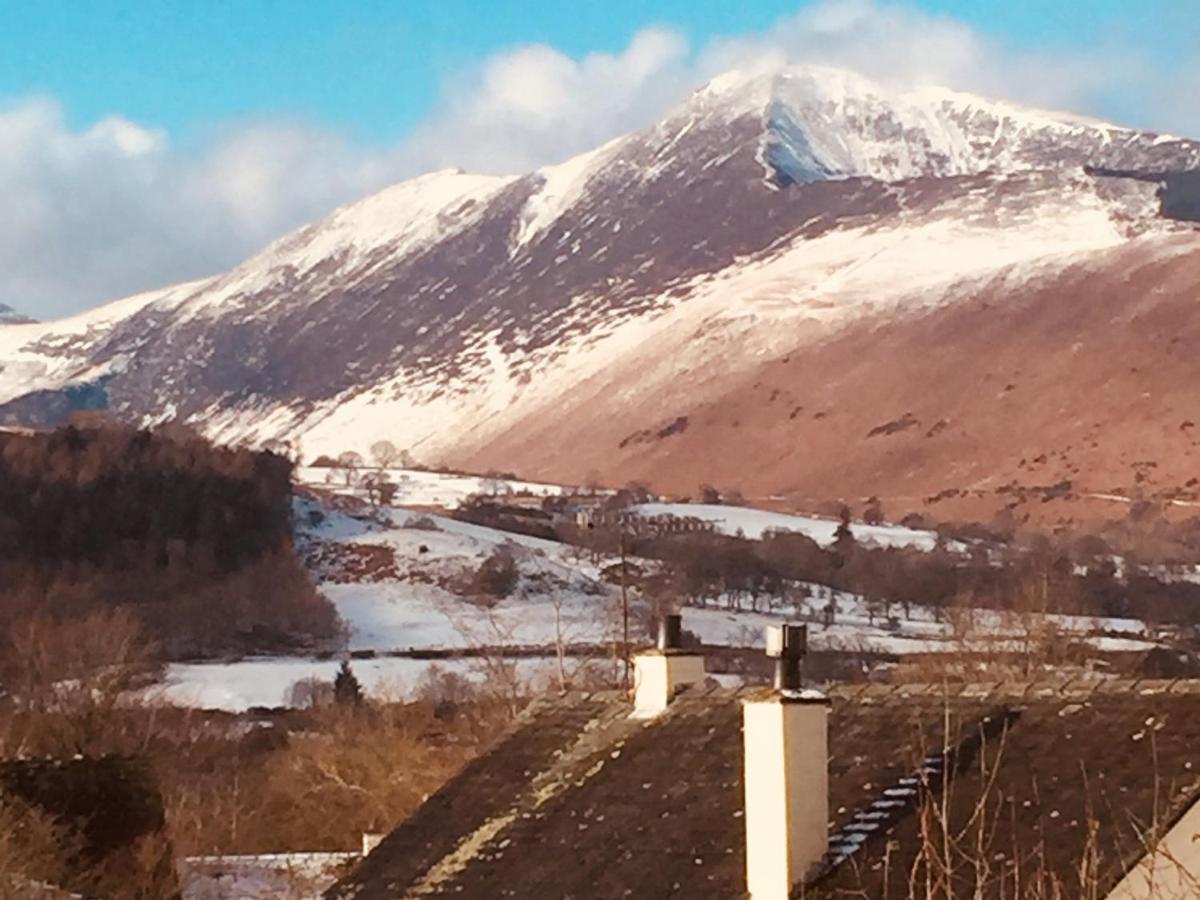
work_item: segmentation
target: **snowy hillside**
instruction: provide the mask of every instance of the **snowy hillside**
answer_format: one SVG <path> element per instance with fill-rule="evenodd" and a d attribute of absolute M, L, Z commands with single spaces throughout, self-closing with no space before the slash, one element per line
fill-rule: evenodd
<path fill-rule="evenodd" d="M 918 320 L 989 297 L 1021 296 L 1079 266 L 1106 282 L 1124 277 L 1107 269 L 1119 249 L 1146 259 L 1183 256 L 1200 247 L 1200 235 L 1162 214 L 1155 174 L 1200 167 L 1200 144 L 932 88 L 899 91 L 843 71 L 796 66 L 718 77 L 657 123 L 559 165 L 506 179 L 440 171 L 397 185 L 281 239 L 229 273 L 125 300 L 65 322 L 5 327 L 0 334 L 0 424 L 52 424 L 82 402 L 143 423 L 179 417 L 230 443 L 289 438 L 306 458 L 366 448 L 380 438 L 410 448 L 421 462 L 522 471 L 531 476 L 580 481 L 594 468 L 615 484 L 647 464 L 676 465 L 654 436 L 672 421 L 695 423 L 703 407 L 770 360 L 819 345 L 846 328 Z M 577 438 L 583 426 L 625 429 Z"/>
<path fill-rule="evenodd" d="M 849 71 L 806 65 L 768 72 L 734 71 L 716 79 L 701 91 L 693 104 L 711 108 L 733 119 L 749 107 L 765 117 L 762 157 L 772 176 L 789 183 L 835 178 L 866 177 L 892 181 L 921 177 L 944 177 L 1092 165 L 1118 168 L 1149 153 L 1163 169 L 1191 169 L 1200 164 L 1197 145 L 1080 117 L 1020 107 L 938 87 L 896 90 Z"/>
<path fill-rule="evenodd" d="M 299 544 L 322 591 L 330 598 L 349 627 L 349 649 L 357 655 L 352 667 L 371 695 L 406 696 L 418 689 L 431 671 L 453 672 L 477 681 L 506 677 L 541 687 L 555 687 L 559 673 L 555 657 L 556 647 L 611 645 L 620 635 L 619 590 L 603 578 L 601 569 L 617 560 L 592 558 L 565 545 L 398 508 L 347 513 L 313 499 L 298 500 Z M 716 606 L 684 608 L 684 626 L 709 646 L 758 647 L 766 624 L 799 620 L 810 622 L 810 647 L 856 653 L 930 653 L 965 649 L 949 622 L 938 621 L 931 610 L 913 606 L 905 617 L 890 624 L 856 595 L 808 584 L 803 597 L 766 613 Z M 156 694 L 179 704 L 240 711 L 251 707 L 288 705 L 292 685 L 306 678 L 332 679 L 339 661 L 296 656 L 235 661 L 172 665 Z M 1057 616 L 1054 623 L 1062 632 L 1112 651 L 1149 648 L 1142 623 L 1130 620 Z M 749 531 L 786 526 L 823 540 L 825 522 L 730 507 L 681 506 L 682 510 Z M 473 597 L 468 582 L 481 563 L 500 548 L 512 555 L 520 576 L 513 594 L 497 602 Z M 978 649 L 1002 647 L 1017 637 L 1010 624 L 992 613 L 978 612 Z M 925 533 L 887 526 L 854 526 L 861 539 L 901 543 L 929 538 Z M 636 590 L 632 595 L 634 645 L 646 645 L 648 613 Z M 569 678 L 591 664 L 612 667 L 612 663 L 568 658 L 563 662 Z M 503 662 L 496 649 L 508 647 L 533 653 L 525 658 Z M 833 622 L 826 622 L 824 609 L 832 602 L 836 612 Z M 473 655 L 441 657 L 443 651 L 458 651 Z"/>

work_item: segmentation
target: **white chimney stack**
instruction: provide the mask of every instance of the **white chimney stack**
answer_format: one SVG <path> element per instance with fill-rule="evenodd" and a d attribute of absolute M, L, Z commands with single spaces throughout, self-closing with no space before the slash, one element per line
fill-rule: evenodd
<path fill-rule="evenodd" d="M 767 633 L 767 654 L 776 660 L 775 689 L 743 702 L 745 764 L 744 768 L 747 884 L 750 900 L 790 900 L 797 885 L 825 857 L 828 847 L 828 698 L 816 691 L 800 690 L 800 661 L 806 649 L 806 629 L 802 625 L 769 626 Z"/>
<path fill-rule="evenodd" d="M 681 649 L 682 628 L 680 615 L 669 615 L 660 620 L 657 647 L 634 656 L 634 715 L 650 717 L 665 711 L 678 692 L 686 686 L 703 682 L 706 676 L 703 656 L 699 653 Z"/>

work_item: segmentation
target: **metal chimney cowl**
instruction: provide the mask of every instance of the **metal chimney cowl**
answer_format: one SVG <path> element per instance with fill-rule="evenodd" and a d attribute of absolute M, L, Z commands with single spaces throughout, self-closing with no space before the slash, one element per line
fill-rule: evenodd
<path fill-rule="evenodd" d="M 690 650 L 682 648 L 682 620 L 680 614 L 666 615 L 660 620 L 655 647 L 634 656 L 634 716 L 652 717 L 664 712 L 680 691 L 689 685 L 701 683 L 706 679 L 704 656 L 697 650 Z"/>

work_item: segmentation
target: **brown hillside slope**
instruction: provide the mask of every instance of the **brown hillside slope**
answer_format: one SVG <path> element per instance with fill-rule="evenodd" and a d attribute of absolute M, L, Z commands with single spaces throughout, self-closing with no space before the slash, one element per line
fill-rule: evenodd
<path fill-rule="evenodd" d="M 784 497 L 788 505 L 806 509 L 836 497 L 852 501 L 878 494 L 891 518 L 916 510 L 940 518 L 987 518 L 1004 507 L 1041 524 L 1124 516 L 1127 505 L 1089 495 L 1113 493 L 1171 499 L 1182 514 L 1200 495 L 1200 253 L 1199 232 L 1139 243 L 1033 278 L 999 278 L 942 308 L 857 322 L 831 336 L 803 341 L 789 354 L 766 362 L 733 381 L 687 378 L 646 400 L 647 391 L 622 392 L 622 383 L 638 387 L 638 372 L 616 373 L 598 397 L 595 384 L 568 390 L 553 421 L 526 422 L 463 462 L 476 466 L 504 465 L 528 476 L 573 481 L 596 475 L 611 483 L 642 479 L 664 492 L 691 494 L 702 481 L 740 490 L 749 498 Z"/>

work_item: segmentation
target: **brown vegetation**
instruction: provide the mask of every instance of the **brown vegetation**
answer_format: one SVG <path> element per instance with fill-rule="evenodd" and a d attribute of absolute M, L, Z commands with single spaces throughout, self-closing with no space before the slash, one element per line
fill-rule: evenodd
<path fill-rule="evenodd" d="M 66 428 L 53 433 L 30 435 L 0 434 L 0 637 L 30 617 L 76 620 L 98 611 L 129 609 L 170 657 L 197 656 L 238 650 L 290 646 L 337 637 L 339 626 L 333 607 L 317 594 L 292 551 L 290 461 L 281 455 L 217 447 L 179 428 L 152 432 L 118 427 Z"/>
<path fill-rule="evenodd" d="M 364 699 L 348 664 L 328 692 L 316 692 L 310 708 L 283 713 L 241 716 L 162 706 L 135 691 L 155 669 L 153 648 L 128 612 L 97 614 L 74 626 L 40 622 L 15 632 L 6 656 L 12 665 L 11 691 L 0 698 L 0 757 L 70 758 L 81 751 L 92 757 L 138 757 L 146 763 L 163 796 L 167 837 L 178 855 L 355 849 L 362 833 L 386 830 L 408 813 L 494 735 L 520 706 L 460 679 L 433 674 L 418 688 L 415 702 L 388 702 Z M 70 847 L 57 825 L 14 803 L 0 790 L 0 880 L 8 873 L 6 861 L 23 874 L 49 877 Z"/>
<path fill-rule="evenodd" d="M 1120 519 L 1137 500 L 1152 499 L 1177 516 L 1194 515 L 1200 418 L 1192 389 L 1198 371 L 1195 287 L 1200 266 L 1200 242 L 1190 236 L 1164 239 L 1161 254 L 1139 244 L 1063 269 L 1013 294 L 1002 278 L 963 287 L 952 303 L 933 309 L 921 306 L 865 318 L 831 334 L 819 329 L 797 332 L 795 345 L 734 373 L 723 361 L 689 370 L 686 393 L 654 381 L 652 359 L 671 358 L 677 348 L 657 346 L 563 390 L 552 416 L 529 416 L 448 461 L 481 469 L 502 460 L 528 479 L 576 484 L 587 475 L 615 485 L 631 478 L 650 480 L 665 493 L 688 494 L 698 482 L 737 483 L 754 499 L 783 496 L 790 508 L 812 512 L 824 497 L 878 498 L 894 519 L 913 513 L 941 518 L 988 520 L 1000 510 L 1037 528 Z M 626 436 L 684 415 L 689 428 L 667 440 L 623 445 Z"/>

